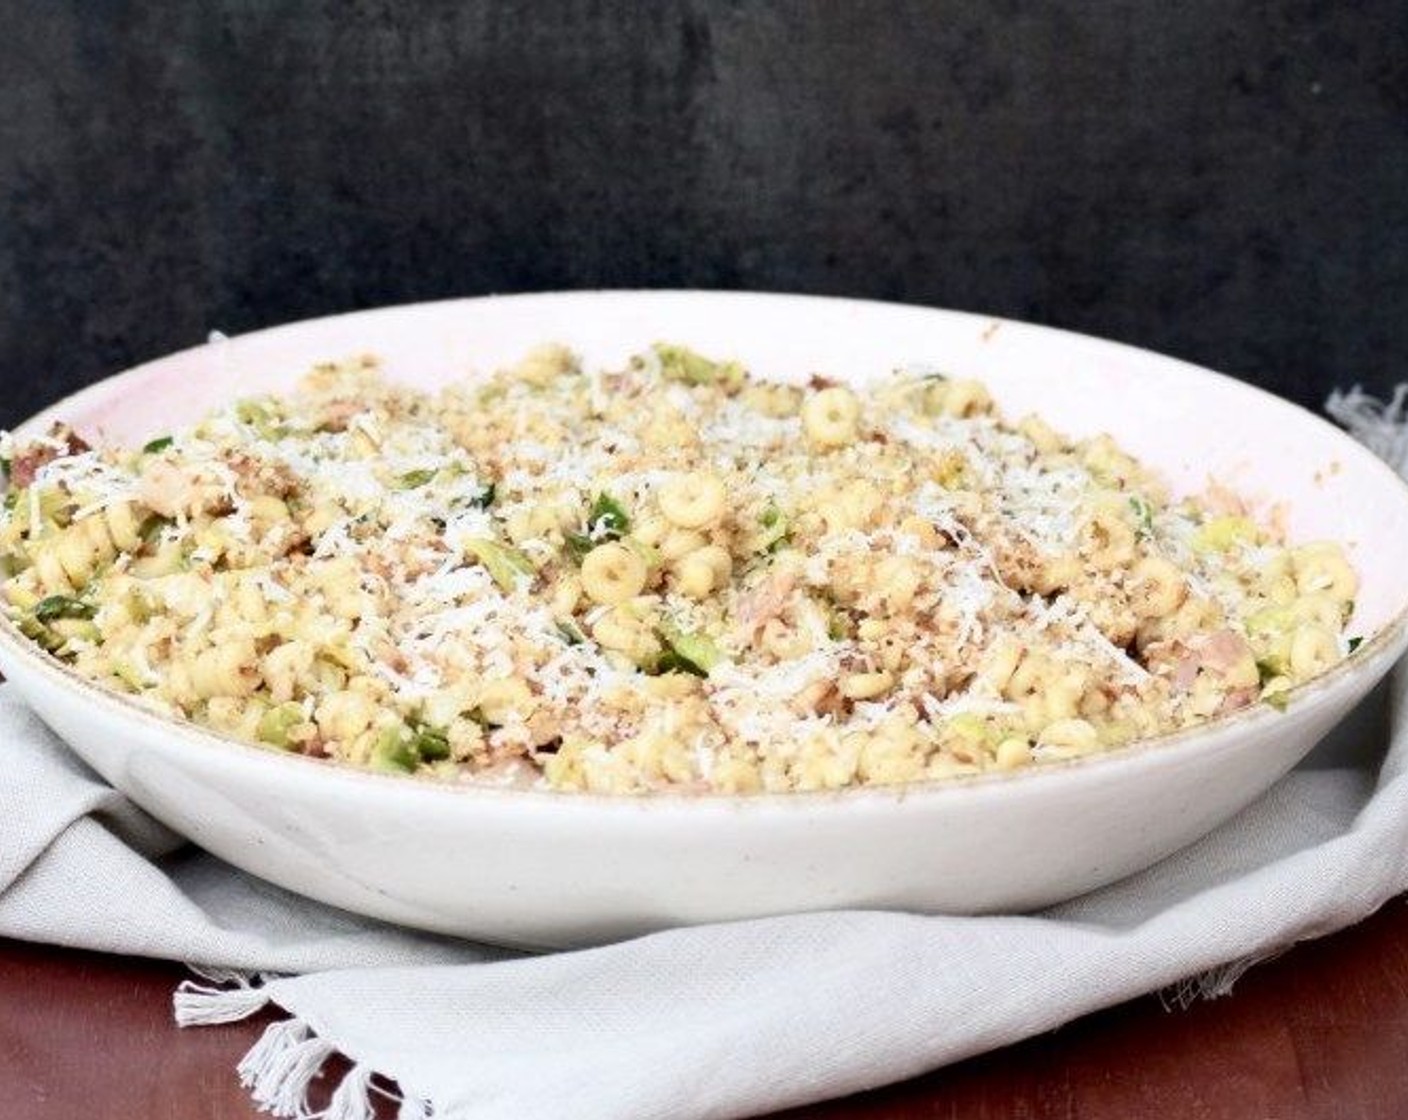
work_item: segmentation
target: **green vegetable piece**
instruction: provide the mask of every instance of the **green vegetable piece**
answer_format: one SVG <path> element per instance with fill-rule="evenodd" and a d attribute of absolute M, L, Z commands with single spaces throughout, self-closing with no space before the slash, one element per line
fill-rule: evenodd
<path fill-rule="evenodd" d="M 31 613 L 38 622 L 47 623 L 62 619 L 72 619 L 91 620 L 96 614 L 96 606 L 66 595 L 52 595 L 38 602 Z"/>
<path fill-rule="evenodd" d="M 978 743 L 986 742 L 990 737 L 989 729 L 983 717 L 971 712 L 964 712 L 951 717 L 947 723 L 947 729 L 956 735 L 971 742 Z"/>
<path fill-rule="evenodd" d="M 580 564 L 586 555 L 595 547 L 595 543 L 585 534 L 569 531 L 564 534 L 565 549 L 574 562 Z"/>
<path fill-rule="evenodd" d="M 556 626 L 557 631 L 564 641 L 569 647 L 581 644 L 587 639 L 573 623 L 567 622 L 558 622 Z"/>
<path fill-rule="evenodd" d="M 492 482 L 487 484 L 481 492 L 473 499 L 472 504 L 477 508 L 484 510 L 489 508 L 494 502 L 496 495 L 496 485 Z"/>
<path fill-rule="evenodd" d="M 1255 661 L 1259 677 L 1259 682 L 1263 687 L 1276 677 L 1285 676 L 1287 672 L 1287 666 L 1285 657 L 1280 655 L 1270 655 Z"/>
<path fill-rule="evenodd" d="M 44 489 L 40 497 L 40 512 L 42 521 L 58 527 L 63 527 L 71 523 L 74 508 L 69 497 L 60 488 Z M 36 527 L 31 527 L 32 534 Z"/>
<path fill-rule="evenodd" d="M 133 693 L 140 693 L 148 687 L 148 683 L 132 663 L 124 660 L 118 660 L 113 663 L 112 670 L 114 675 Z"/>
<path fill-rule="evenodd" d="M 597 495 L 589 512 L 587 526 L 597 540 L 616 540 L 630 530 L 630 520 L 624 507 L 608 494 L 603 492 Z"/>
<path fill-rule="evenodd" d="M 71 656 L 78 652 L 73 642 L 92 644 L 101 644 L 102 636 L 96 625 L 92 622 L 74 618 L 58 619 L 49 625 L 50 631 L 62 640 L 62 644 L 56 652 L 61 656 Z"/>
<path fill-rule="evenodd" d="M 1352 636 L 1347 639 L 1347 653 L 1352 654 L 1357 650 L 1364 640 L 1362 636 Z"/>
<path fill-rule="evenodd" d="M 270 419 L 268 412 L 263 404 L 254 400 L 244 400 L 236 403 L 234 411 L 237 419 L 242 423 L 251 424 Z"/>
<path fill-rule="evenodd" d="M 450 748 L 447 733 L 441 729 L 422 724 L 414 727 L 412 746 L 422 762 L 444 761 L 450 757 Z"/>
<path fill-rule="evenodd" d="M 139 588 L 135 588 L 126 595 L 124 602 L 125 609 L 135 623 L 143 624 L 151 618 L 154 612 L 154 603 L 144 591 Z"/>
<path fill-rule="evenodd" d="M 1154 536 L 1153 515 L 1152 508 L 1146 500 L 1139 496 L 1130 496 L 1129 503 L 1136 519 L 1136 533 L 1139 539 L 1150 539 Z"/>
<path fill-rule="evenodd" d="M 1253 613 L 1246 618 L 1245 626 L 1249 636 L 1268 638 L 1289 632 L 1296 624 L 1295 614 L 1287 607 L 1268 607 Z"/>
<path fill-rule="evenodd" d="M 437 471 L 433 468 L 423 468 L 404 473 L 396 479 L 395 488 L 401 490 L 415 489 L 426 485 L 435 478 Z"/>
<path fill-rule="evenodd" d="M 586 520 L 586 532 L 566 532 L 564 536 L 566 551 L 575 562 L 580 564 L 587 553 L 602 543 L 618 540 L 630 530 L 630 518 L 621 503 L 603 491 L 597 494 L 588 512 Z"/>
<path fill-rule="evenodd" d="M 263 713 L 256 727 L 256 735 L 261 742 L 283 749 L 289 749 L 292 744 L 289 737 L 289 731 L 296 725 L 305 721 L 305 717 L 301 705 L 294 703 L 285 703 L 270 708 Z"/>
<path fill-rule="evenodd" d="M 1282 654 L 1274 654 L 1257 660 L 1256 664 L 1260 683 L 1262 687 L 1261 700 L 1283 713 L 1287 708 L 1291 683 L 1287 676 L 1288 670 L 1288 658 Z"/>
<path fill-rule="evenodd" d="M 841 641 L 851 636 L 851 623 L 848 615 L 838 609 L 833 611 L 828 618 L 827 627 L 828 638 L 832 641 Z"/>
<path fill-rule="evenodd" d="M 383 729 L 378 735 L 371 752 L 371 764 L 373 768 L 387 772 L 412 773 L 419 765 L 419 757 L 414 744 L 414 736 L 410 729 L 400 724 Z"/>
<path fill-rule="evenodd" d="M 174 439 L 171 435 L 168 435 L 156 438 L 143 445 L 142 454 L 157 454 L 173 445 Z"/>
<path fill-rule="evenodd" d="M 666 650 L 657 659 L 654 666 L 654 675 L 661 675 L 680 672 L 702 677 L 707 677 L 708 673 L 699 666 L 672 650 Z"/>
<path fill-rule="evenodd" d="M 711 360 L 686 347 L 676 344 L 656 343 L 652 349 L 660 361 L 663 375 L 666 379 L 693 385 L 707 385 L 716 384 L 729 389 L 740 388 L 746 373 L 738 361 L 719 362 Z"/>
<path fill-rule="evenodd" d="M 174 523 L 173 519 L 154 514 L 143 520 L 138 531 L 143 542 L 148 545 L 155 544 L 164 529 Z"/>
<path fill-rule="evenodd" d="M 1246 517 L 1228 515 L 1214 518 L 1201 525 L 1193 536 L 1192 543 L 1194 548 L 1199 551 L 1225 552 L 1243 543 L 1254 543 L 1257 535 L 1256 525 Z"/>
<path fill-rule="evenodd" d="M 464 548 L 481 563 L 498 586 L 506 592 L 515 591 L 523 577 L 533 577 L 537 571 L 527 557 L 517 550 L 488 539 L 476 538 L 464 542 Z"/>
<path fill-rule="evenodd" d="M 234 410 L 237 420 L 253 428 L 260 437 L 267 440 L 277 440 L 287 433 L 286 427 L 281 423 L 275 411 L 267 403 L 257 400 L 245 400 L 237 403 Z"/>
<path fill-rule="evenodd" d="M 770 501 L 759 516 L 758 521 L 763 530 L 757 541 L 757 552 L 774 553 L 788 541 L 790 529 L 789 519 L 783 511 Z"/>
<path fill-rule="evenodd" d="M 38 526 L 31 523 L 32 509 L 28 487 L 9 490 L 5 499 L 5 508 L 14 512 L 14 523 L 31 537 L 40 535 L 49 529 L 61 527 L 69 523 L 70 498 L 58 488 L 41 489 L 38 506 L 40 518 Z"/>
<path fill-rule="evenodd" d="M 684 671 L 703 677 L 726 659 L 712 639 L 701 633 L 682 632 L 667 623 L 662 629 L 661 634 L 669 648 L 658 660 L 656 666 L 657 673 Z"/>
<path fill-rule="evenodd" d="M 55 633 L 46 626 L 38 622 L 31 616 L 23 616 L 17 620 L 17 627 L 24 636 L 35 642 L 50 653 L 55 653 L 62 644 L 64 640 L 62 636 Z"/>

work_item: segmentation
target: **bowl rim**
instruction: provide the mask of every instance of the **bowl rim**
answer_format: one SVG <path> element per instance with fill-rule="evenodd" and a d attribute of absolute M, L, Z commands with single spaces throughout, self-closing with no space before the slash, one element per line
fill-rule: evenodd
<path fill-rule="evenodd" d="M 1288 713 L 1260 702 L 1185 728 L 1136 739 L 1105 752 L 1018 768 L 883 785 L 848 786 L 837 789 L 726 794 L 668 789 L 643 793 L 604 793 L 390 773 L 278 750 L 233 736 L 160 711 L 133 696 L 107 688 L 86 677 L 24 636 L 8 615 L 0 611 L 0 647 L 59 687 L 72 689 L 120 721 L 137 721 L 152 730 L 179 736 L 201 750 L 219 749 L 228 760 L 260 765 L 302 767 L 302 773 L 345 782 L 370 782 L 382 790 L 394 788 L 428 797 L 450 796 L 518 800 L 528 798 L 589 807 L 628 806 L 636 812 L 650 805 L 707 810 L 794 806 L 800 809 L 820 803 L 890 802 L 979 795 L 980 791 L 1092 771 L 1107 772 L 1174 754 L 1189 744 L 1215 750 L 1225 733 L 1274 722 Z M 231 342 L 298 331 L 318 324 L 493 302 L 622 299 L 706 300 L 720 302 L 764 300 L 919 312 L 986 325 L 1000 324 L 1065 338 L 1075 344 L 1117 349 L 1170 365 L 1187 377 L 1213 379 L 1319 424 L 1346 452 L 1386 473 L 1408 501 L 1408 481 L 1346 432 L 1320 416 L 1261 387 L 1178 358 L 1129 344 L 1062 328 L 978 313 L 899 302 L 785 292 L 689 289 L 584 289 L 461 297 L 390 305 L 289 322 L 212 341 Z M 1350 654 L 1323 673 L 1286 691 L 1287 705 L 1303 705 L 1321 695 L 1339 690 L 1350 678 L 1380 665 L 1385 673 L 1408 644 L 1408 601 Z M 118 372 L 73 392 L 18 424 L 14 432 L 34 430 L 112 391 L 116 383 L 168 362 L 204 351 L 210 342 L 164 355 Z"/>

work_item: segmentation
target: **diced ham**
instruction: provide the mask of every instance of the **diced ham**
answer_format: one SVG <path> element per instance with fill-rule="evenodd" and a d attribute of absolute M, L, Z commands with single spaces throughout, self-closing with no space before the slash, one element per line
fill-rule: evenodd
<path fill-rule="evenodd" d="M 29 444 L 13 457 L 9 469 L 10 486 L 17 489 L 29 486 L 40 468 L 52 461 L 85 453 L 91 449 L 89 444 L 64 424 L 56 422 L 49 430 L 46 442 Z"/>
<path fill-rule="evenodd" d="M 751 643 L 759 630 L 769 621 L 779 616 L 785 608 L 786 602 L 796 583 L 796 573 L 791 571 L 782 571 L 774 574 L 758 587 L 744 595 L 739 602 L 737 612 L 737 635 L 742 642 Z"/>
<path fill-rule="evenodd" d="M 1175 691 L 1182 692 L 1191 688 L 1196 678 L 1199 667 L 1199 661 L 1196 655 L 1191 651 L 1187 651 L 1175 664 L 1170 680 Z"/>
<path fill-rule="evenodd" d="M 1249 648 L 1244 638 L 1231 629 L 1223 629 L 1213 633 L 1199 643 L 1198 651 L 1203 666 L 1219 674 L 1225 674 L 1244 661 L 1249 652 Z"/>
<path fill-rule="evenodd" d="M 1167 677 L 1175 692 L 1185 692 L 1193 686 L 1199 672 L 1205 670 L 1220 677 L 1226 675 L 1244 663 L 1251 651 L 1244 637 L 1231 629 L 1222 629 L 1211 634 L 1195 638 L 1188 642 L 1177 640 L 1167 643 L 1154 643 L 1145 650 L 1146 658 L 1151 667 L 1159 664 L 1172 667 Z"/>

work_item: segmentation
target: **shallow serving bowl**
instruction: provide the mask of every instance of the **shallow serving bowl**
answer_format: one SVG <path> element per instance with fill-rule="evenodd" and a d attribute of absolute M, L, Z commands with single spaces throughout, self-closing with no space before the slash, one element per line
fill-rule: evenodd
<path fill-rule="evenodd" d="M 517 944 L 556 945 L 596 942 L 672 925 L 837 907 L 959 912 L 1029 909 L 1076 895 L 1152 864 L 1229 818 L 1294 765 L 1392 667 L 1408 640 L 1408 488 L 1381 462 L 1329 423 L 1245 384 L 1149 352 L 1030 325 L 915 307 L 795 296 L 681 292 L 580 292 L 431 303 L 352 314 L 217 341 L 129 371 L 76 394 L 27 423 L 32 432 L 61 417 L 90 438 L 141 442 L 235 397 L 290 387 L 316 361 L 371 352 L 381 357 L 390 377 L 427 387 L 510 362 L 536 343 L 557 339 L 579 350 L 589 364 L 618 362 L 657 339 L 675 340 L 720 357 L 736 356 L 762 375 L 863 381 L 912 364 L 985 380 L 1009 417 L 1035 411 L 1074 436 L 1106 431 L 1165 475 L 1175 492 L 1202 489 L 1210 475 L 1252 497 L 1285 500 L 1292 538 L 1345 541 L 1363 582 L 1350 630 L 1365 641 L 1349 661 L 1293 693 L 1285 713 L 1262 704 L 1201 729 L 1151 740 L 1106 756 L 946 784 L 787 795 L 618 797 L 443 785 L 353 770 L 241 744 L 161 717 L 85 681 L 20 636 L 8 623 L 0 625 L 0 668 L 42 717 L 105 778 L 160 819 L 234 865 L 311 897 L 407 925 Z"/>

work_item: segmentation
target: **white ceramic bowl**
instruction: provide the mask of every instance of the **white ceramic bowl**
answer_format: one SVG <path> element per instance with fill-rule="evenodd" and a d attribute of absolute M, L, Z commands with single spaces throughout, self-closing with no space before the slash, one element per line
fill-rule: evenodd
<path fill-rule="evenodd" d="M 391 377 L 426 386 L 510 362 L 536 342 L 560 339 L 593 363 L 615 363 L 659 338 L 742 359 L 764 375 L 864 380 L 914 362 L 985 380 L 1009 416 L 1036 410 L 1072 435 L 1109 431 L 1181 490 L 1200 489 L 1210 474 L 1249 494 L 1286 499 L 1292 536 L 1346 541 L 1363 582 L 1352 627 L 1366 639 L 1352 660 L 1295 692 L 1285 714 L 1261 705 L 1199 730 L 1151 740 L 1108 756 L 949 784 L 741 798 L 668 796 L 633 798 L 445 786 L 353 770 L 248 746 L 160 718 L 83 680 L 5 626 L 0 627 L 0 668 L 48 723 L 109 781 L 163 821 L 234 865 L 311 897 L 407 925 L 517 944 L 555 945 L 597 942 L 671 925 L 837 907 L 959 912 L 1029 909 L 1073 896 L 1148 866 L 1235 814 L 1297 762 L 1388 670 L 1408 641 L 1408 489 L 1387 467 L 1338 430 L 1295 406 L 1239 382 L 1137 349 L 1018 323 L 908 306 L 778 295 L 671 292 L 586 292 L 478 299 L 392 308 L 281 327 L 179 353 L 94 385 L 28 422 L 32 431 L 59 417 L 106 440 L 142 441 L 233 397 L 289 387 L 315 361 L 370 351 L 382 357 Z"/>

